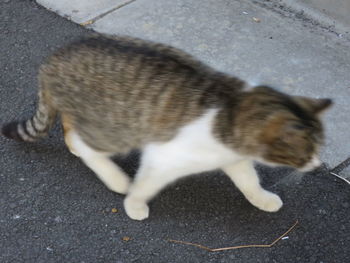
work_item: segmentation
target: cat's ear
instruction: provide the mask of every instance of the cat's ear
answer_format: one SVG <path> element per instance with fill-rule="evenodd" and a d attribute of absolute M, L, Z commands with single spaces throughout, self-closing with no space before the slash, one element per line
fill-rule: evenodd
<path fill-rule="evenodd" d="M 333 103 L 331 99 L 326 98 L 320 99 L 316 99 L 298 96 L 294 96 L 294 98 L 298 103 L 299 104 L 306 109 L 315 114 L 320 114 L 322 113 L 330 107 Z"/>

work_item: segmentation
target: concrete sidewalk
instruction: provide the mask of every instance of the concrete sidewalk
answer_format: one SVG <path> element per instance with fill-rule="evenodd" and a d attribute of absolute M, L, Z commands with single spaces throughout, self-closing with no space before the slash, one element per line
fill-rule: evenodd
<path fill-rule="evenodd" d="M 326 114 L 327 142 L 322 154 L 323 161 L 332 169 L 350 156 L 350 116 L 349 111 L 350 87 L 350 62 L 349 41 L 343 36 L 311 23 L 300 15 L 296 15 L 281 7 L 276 12 L 276 6 L 264 5 L 265 0 L 258 3 L 251 1 L 213 0 L 194 1 L 184 0 L 101 0 L 97 1 L 79 0 L 37 0 L 38 3 L 57 13 L 98 32 L 110 34 L 125 34 L 170 44 L 189 52 L 217 69 L 234 74 L 250 82 L 270 84 L 288 93 L 317 97 L 329 97 L 335 100 L 335 106 Z"/>

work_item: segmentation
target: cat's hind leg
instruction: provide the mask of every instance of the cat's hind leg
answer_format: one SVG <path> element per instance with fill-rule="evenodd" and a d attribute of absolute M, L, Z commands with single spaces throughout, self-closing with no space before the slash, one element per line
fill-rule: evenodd
<path fill-rule="evenodd" d="M 260 184 L 258 176 L 251 160 L 243 160 L 237 163 L 221 168 L 231 179 L 251 204 L 262 210 L 269 212 L 276 212 L 281 208 L 283 204 L 279 196 L 262 188 Z"/>
<path fill-rule="evenodd" d="M 61 119 L 63 131 L 65 143 L 72 154 L 79 157 L 78 153 L 75 151 L 72 145 L 72 139 L 71 132 L 73 132 L 74 131 L 72 122 L 70 117 L 66 114 L 61 114 Z"/>
<path fill-rule="evenodd" d="M 130 178 L 110 159 L 108 154 L 99 152 L 93 149 L 84 142 L 80 137 L 74 130 L 70 130 L 66 135 L 66 140 L 68 140 L 70 145 L 70 149 L 73 149 L 74 153 L 81 158 L 86 165 L 90 168 L 109 189 L 117 193 L 126 194 L 129 188 L 130 182 Z"/>

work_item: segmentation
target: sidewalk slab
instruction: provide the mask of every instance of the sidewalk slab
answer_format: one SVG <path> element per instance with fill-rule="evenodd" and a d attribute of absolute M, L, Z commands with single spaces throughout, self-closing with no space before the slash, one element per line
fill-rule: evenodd
<path fill-rule="evenodd" d="M 162 42 L 176 46 L 194 55 L 210 65 L 222 71 L 229 72 L 242 78 L 252 83 L 260 83 L 270 84 L 288 93 L 316 97 L 329 97 L 335 100 L 335 104 L 331 111 L 327 112 L 324 117 L 326 126 L 327 137 L 326 146 L 323 150 L 321 157 L 332 168 L 350 155 L 350 131 L 349 127 L 350 119 L 349 109 L 350 89 L 350 57 L 349 46 L 343 41 L 337 39 L 332 35 L 324 34 L 303 26 L 300 21 L 283 17 L 278 14 L 247 1 L 212 0 L 194 1 L 180 0 L 176 1 L 170 0 L 157 1 L 143 0 L 138 0 L 102 18 L 90 26 L 96 31 L 111 34 L 124 34 Z"/>
<path fill-rule="evenodd" d="M 125 4 L 131 0 L 100 0 L 96 1 L 90 0 L 37 0 L 37 3 L 52 11 L 77 23 L 85 23 L 107 12 Z"/>

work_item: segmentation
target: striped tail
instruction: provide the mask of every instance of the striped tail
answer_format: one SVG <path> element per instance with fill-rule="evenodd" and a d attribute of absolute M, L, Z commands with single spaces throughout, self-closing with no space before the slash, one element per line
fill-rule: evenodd
<path fill-rule="evenodd" d="M 1 132 L 5 137 L 19 141 L 27 141 L 31 142 L 45 136 L 49 131 L 51 127 L 55 120 L 56 115 L 56 111 L 53 107 L 49 96 L 42 89 L 39 93 L 39 100 L 37 110 L 33 117 L 25 121 L 17 121 L 8 123 L 3 126 Z"/>

